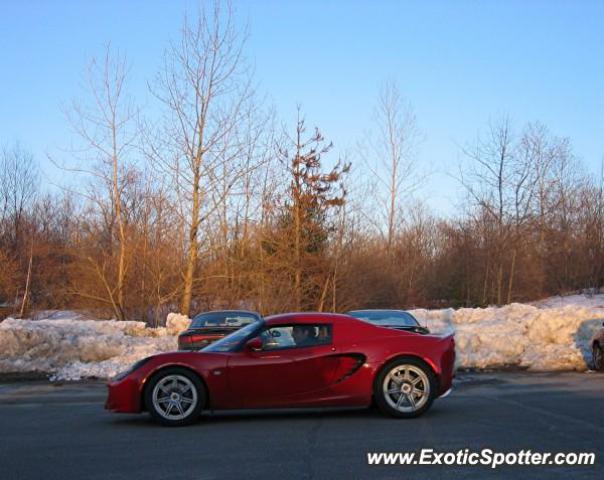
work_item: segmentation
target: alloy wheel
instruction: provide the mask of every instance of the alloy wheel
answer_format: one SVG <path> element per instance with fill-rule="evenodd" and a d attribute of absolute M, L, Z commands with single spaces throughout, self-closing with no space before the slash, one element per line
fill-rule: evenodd
<path fill-rule="evenodd" d="M 189 378 L 182 375 L 174 374 L 161 378 L 156 384 L 152 392 L 152 397 L 153 407 L 160 416 L 168 420 L 181 420 L 189 416 L 196 407 L 198 400 L 198 396 L 196 388 Z"/>
<path fill-rule="evenodd" d="M 408 364 L 395 366 L 385 377 L 382 386 L 385 400 L 390 406 L 400 412 L 407 413 L 412 413 L 422 408 L 430 398 L 430 382 L 425 372 L 420 368 L 414 365 Z"/>

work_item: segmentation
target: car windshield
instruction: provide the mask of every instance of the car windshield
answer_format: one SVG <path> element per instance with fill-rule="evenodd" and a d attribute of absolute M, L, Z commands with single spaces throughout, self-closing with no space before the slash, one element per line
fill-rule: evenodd
<path fill-rule="evenodd" d="M 347 314 L 358 319 L 363 320 L 378 325 L 383 325 L 401 327 L 416 327 L 420 325 L 415 318 L 409 313 L 401 311 L 352 311 Z"/>
<path fill-rule="evenodd" d="M 253 314 L 244 312 L 209 312 L 207 313 L 203 313 L 196 316 L 192 320 L 190 328 L 217 327 L 241 327 L 247 325 L 256 321 L 257 319 Z"/>
<path fill-rule="evenodd" d="M 229 352 L 235 350 L 243 340 L 246 337 L 258 328 L 260 322 L 256 321 L 256 322 L 249 324 L 242 328 L 226 336 L 202 349 L 205 352 Z"/>

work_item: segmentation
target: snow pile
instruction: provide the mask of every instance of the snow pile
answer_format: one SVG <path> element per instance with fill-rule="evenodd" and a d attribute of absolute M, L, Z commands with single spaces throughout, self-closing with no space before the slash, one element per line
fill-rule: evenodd
<path fill-rule="evenodd" d="M 513 304 L 497 308 L 471 309 L 413 310 L 412 313 L 435 333 L 456 332 L 457 366 L 478 369 L 514 366 L 536 371 L 569 370 L 585 370 L 591 358 L 589 342 L 594 333 L 601 327 L 604 314 L 604 294 L 592 298 L 552 299 L 531 304 Z M 188 327 L 191 319 L 179 314 L 169 314 L 165 328 L 149 328 L 142 322 L 124 321 L 86 320 L 74 313 L 72 317 L 66 314 L 51 313 L 50 319 L 32 320 L 20 320 L 9 318 L 0 323 L 0 372 L 42 372 L 51 374 L 54 379 L 76 380 L 87 377 L 108 378 L 126 369 L 137 360 L 156 353 L 177 350 L 177 334 Z"/>
<path fill-rule="evenodd" d="M 591 358 L 589 341 L 593 335 L 602 325 L 603 310 L 569 304 L 556 308 L 539 308 L 533 305 L 511 304 L 502 307 L 478 308 L 447 309 L 430 311 L 420 309 L 411 311 L 419 321 L 436 333 L 456 332 L 457 360 L 458 366 L 468 368 L 494 368 L 508 366 L 515 366 L 537 371 L 570 370 L 585 370 Z"/>
<path fill-rule="evenodd" d="M 156 353 L 174 350 L 178 347 L 176 337 L 165 328 L 150 329 L 143 322 L 63 319 L 27 320 L 9 318 L 0 323 L 0 372 L 40 372 L 51 373 L 55 379 L 76 380 L 85 377 L 109 378 L 120 372 L 139 359 Z"/>

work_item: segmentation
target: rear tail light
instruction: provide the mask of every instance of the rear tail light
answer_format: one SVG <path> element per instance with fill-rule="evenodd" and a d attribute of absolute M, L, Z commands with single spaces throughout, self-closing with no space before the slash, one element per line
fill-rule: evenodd
<path fill-rule="evenodd" d="M 179 340 L 183 343 L 210 343 L 219 339 L 223 337 L 223 335 L 214 336 L 210 336 L 203 334 L 197 334 L 191 333 L 193 334 L 184 334 L 179 337 Z"/>
<path fill-rule="evenodd" d="M 194 343 L 208 343 L 214 340 L 216 340 L 216 338 L 208 338 L 207 336 L 197 335 L 192 335 L 191 338 L 191 342 Z"/>

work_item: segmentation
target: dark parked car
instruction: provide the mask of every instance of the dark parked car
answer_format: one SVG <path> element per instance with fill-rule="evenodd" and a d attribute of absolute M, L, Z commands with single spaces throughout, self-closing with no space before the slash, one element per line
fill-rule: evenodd
<path fill-rule="evenodd" d="M 188 329 L 179 335 L 178 340 L 179 350 L 198 350 L 236 331 L 245 326 L 262 320 L 261 315 L 255 312 L 235 310 L 229 310 L 225 311 L 216 311 L 201 313 L 195 316 L 192 320 Z"/>
<path fill-rule="evenodd" d="M 347 312 L 347 314 L 361 320 L 380 326 L 401 330 L 410 331 L 422 334 L 430 334 L 429 330 L 425 327 L 420 325 L 416 318 L 409 312 L 402 310 L 396 310 L 384 309 L 374 310 L 368 309 L 366 310 L 355 310 Z"/>
<path fill-rule="evenodd" d="M 604 372 L 604 328 L 602 328 L 594 335 L 591 341 L 593 366 L 594 370 L 601 372 Z"/>

